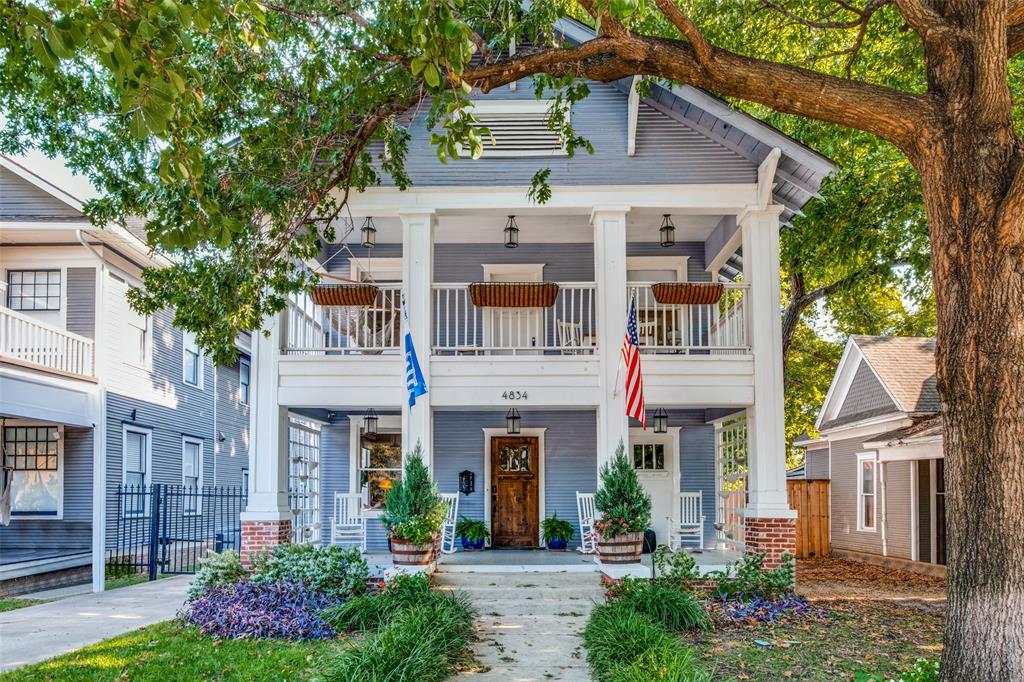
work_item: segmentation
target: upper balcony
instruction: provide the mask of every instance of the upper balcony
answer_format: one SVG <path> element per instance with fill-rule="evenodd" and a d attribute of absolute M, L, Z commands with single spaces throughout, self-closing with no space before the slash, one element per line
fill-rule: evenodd
<path fill-rule="evenodd" d="M 70 377 L 91 380 L 95 378 L 95 360 L 93 340 L 36 319 L 26 314 L 4 307 L 0 307 L 0 361 Z"/>

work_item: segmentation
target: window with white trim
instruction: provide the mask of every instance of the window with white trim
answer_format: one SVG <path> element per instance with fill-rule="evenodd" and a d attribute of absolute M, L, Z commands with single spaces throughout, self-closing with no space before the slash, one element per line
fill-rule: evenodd
<path fill-rule="evenodd" d="M 129 308 L 128 321 L 128 342 L 125 349 L 125 360 L 130 364 L 147 369 L 151 367 L 151 318 L 136 313 Z"/>
<path fill-rule="evenodd" d="M 182 441 L 182 485 L 185 491 L 183 510 L 187 514 L 198 514 L 201 510 L 201 497 L 199 493 L 202 487 L 203 440 L 198 438 L 183 436 Z"/>
<path fill-rule="evenodd" d="M 62 511 L 62 446 L 60 426 L 5 426 L 3 436 L 5 476 L 11 476 L 11 514 L 17 516 L 60 516 Z"/>
<path fill-rule="evenodd" d="M 636 471 L 665 471 L 665 445 L 662 443 L 635 443 L 632 445 L 633 455 L 633 466 Z"/>
<path fill-rule="evenodd" d="M 244 405 L 249 404 L 250 396 L 251 370 L 250 360 L 242 358 L 239 363 L 239 402 Z"/>
<path fill-rule="evenodd" d="M 857 458 L 857 530 L 862 531 L 875 531 L 877 527 L 877 468 L 879 464 L 874 453 L 858 453 Z"/>
<path fill-rule="evenodd" d="M 124 513 L 131 515 L 144 513 L 146 509 L 146 496 L 143 492 L 144 487 L 149 484 L 149 478 L 151 443 L 151 434 L 149 430 L 125 425 L 123 429 L 122 461 L 123 465 L 123 482 L 127 489 L 124 498 Z"/>
<path fill-rule="evenodd" d="M 60 310 L 61 296 L 61 272 L 58 268 L 51 270 L 12 270 L 7 273 L 7 305 L 11 310 L 27 311 L 38 310 L 55 311 Z"/>
<path fill-rule="evenodd" d="M 372 435 L 360 433 L 360 451 L 358 477 L 359 489 L 363 494 L 364 504 L 372 509 L 382 508 L 387 494 L 402 477 L 402 433 L 380 433 Z"/>
<path fill-rule="evenodd" d="M 185 384 L 201 388 L 203 380 L 203 367 L 202 354 L 194 332 L 182 330 L 183 354 L 183 381 Z"/>

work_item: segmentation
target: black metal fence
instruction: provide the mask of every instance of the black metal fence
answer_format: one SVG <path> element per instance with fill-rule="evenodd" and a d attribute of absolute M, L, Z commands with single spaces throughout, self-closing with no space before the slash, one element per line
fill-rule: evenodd
<path fill-rule="evenodd" d="M 116 530 L 112 537 L 108 538 L 107 563 L 107 576 L 120 576 L 140 572 L 147 573 L 150 580 L 155 580 L 159 574 L 179 574 L 194 573 L 199 560 L 211 551 L 240 550 L 240 514 L 246 507 L 246 490 L 240 487 L 212 486 L 196 488 L 177 485 L 155 484 L 150 486 L 122 485 L 117 487 Z"/>

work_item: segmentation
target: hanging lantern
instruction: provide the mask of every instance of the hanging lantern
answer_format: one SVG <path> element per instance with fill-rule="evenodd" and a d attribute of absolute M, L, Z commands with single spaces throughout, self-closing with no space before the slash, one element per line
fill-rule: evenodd
<path fill-rule="evenodd" d="M 506 248 L 517 248 L 519 245 L 519 229 L 514 215 L 509 215 L 508 220 L 504 229 L 505 242 L 504 244 Z"/>
<path fill-rule="evenodd" d="M 672 247 L 675 243 L 675 227 L 669 214 L 663 214 L 663 220 L 660 229 L 661 247 Z"/>
<path fill-rule="evenodd" d="M 667 433 L 668 427 L 668 415 L 666 410 L 662 408 L 657 408 L 654 413 L 653 420 L 654 425 L 653 427 L 654 433 L 661 434 Z"/>
<path fill-rule="evenodd" d="M 363 429 L 364 433 L 368 435 L 376 435 L 378 432 L 378 417 L 373 408 L 368 408 L 364 416 Z"/>
<path fill-rule="evenodd" d="M 372 248 L 375 246 L 376 230 L 372 218 L 367 216 L 361 229 L 362 237 L 362 246 L 366 248 Z"/>
<path fill-rule="evenodd" d="M 511 435 L 516 435 L 520 434 L 520 426 L 521 418 L 518 412 L 515 408 L 511 408 L 506 415 L 507 429 L 507 433 Z"/>

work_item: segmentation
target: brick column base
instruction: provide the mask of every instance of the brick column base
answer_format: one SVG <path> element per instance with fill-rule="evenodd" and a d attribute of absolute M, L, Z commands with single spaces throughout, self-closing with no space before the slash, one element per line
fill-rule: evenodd
<path fill-rule="evenodd" d="M 258 555 L 280 545 L 289 543 L 291 538 L 291 519 L 283 520 L 242 520 L 241 525 L 241 544 L 240 555 L 243 566 L 247 569 L 251 568 L 252 560 Z"/>
<path fill-rule="evenodd" d="M 770 569 L 777 567 L 782 561 L 783 554 L 788 553 L 795 558 L 796 552 L 796 518 L 746 518 L 745 523 L 745 547 L 746 554 L 765 554 L 764 567 Z"/>

